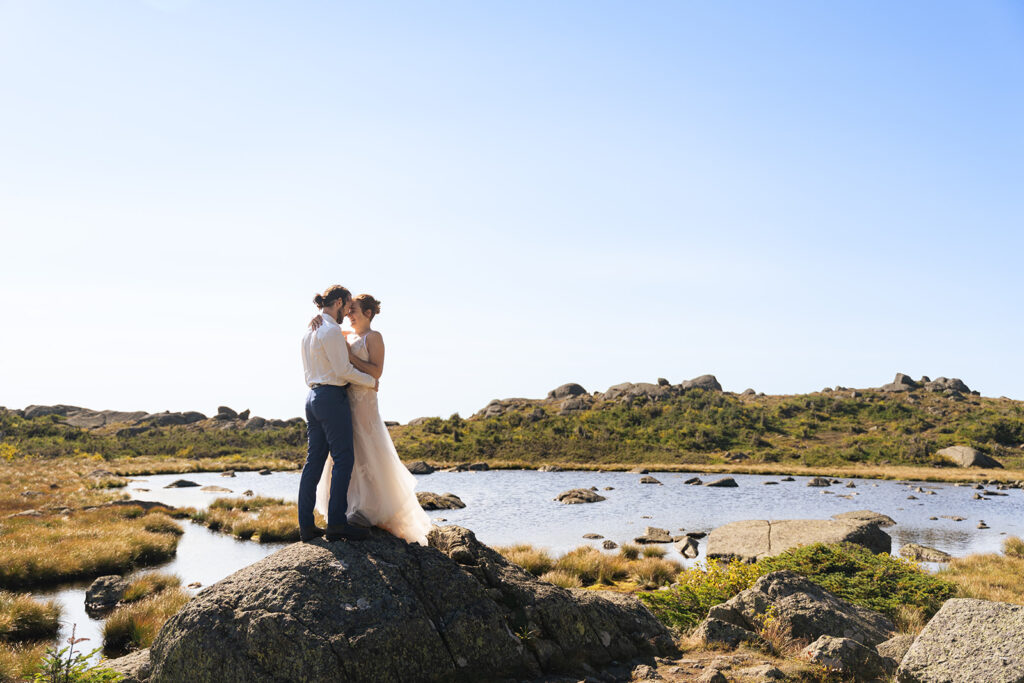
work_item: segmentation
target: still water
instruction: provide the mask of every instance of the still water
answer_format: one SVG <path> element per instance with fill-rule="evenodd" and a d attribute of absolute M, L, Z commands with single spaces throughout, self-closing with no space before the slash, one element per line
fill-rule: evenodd
<path fill-rule="evenodd" d="M 481 541 L 492 546 L 527 542 L 559 554 L 585 543 L 600 547 L 602 541 L 582 539 L 583 534 L 596 533 L 622 544 L 643 533 L 646 526 L 661 527 L 675 534 L 685 531 L 708 531 L 729 522 L 748 519 L 824 519 L 845 511 L 868 509 L 891 516 L 898 524 L 885 530 L 892 536 L 894 555 L 902 544 L 913 542 L 937 548 L 953 555 L 998 551 L 1006 535 L 1024 535 L 1024 490 L 1000 491 L 1008 495 L 975 500 L 976 489 L 948 484 L 849 479 L 826 488 L 807 487 L 808 476 L 784 483 L 779 476 L 733 475 L 737 489 L 687 485 L 682 482 L 695 475 L 707 483 L 722 476 L 686 473 L 651 473 L 661 484 L 640 484 L 641 475 L 619 472 L 496 470 L 483 472 L 439 472 L 417 476 L 417 490 L 457 494 L 466 505 L 465 509 L 432 511 L 427 514 L 439 524 L 458 524 L 473 530 Z M 126 492 L 133 498 L 201 508 L 218 498 L 252 490 L 255 494 L 296 501 L 299 472 L 280 472 L 262 476 L 255 472 L 238 472 L 235 477 L 223 477 L 218 473 L 155 475 L 133 479 Z M 185 530 L 174 561 L 141 571 L 175 572 L 187 584 L 198 581 L 207 586 L 279 549 L 283 544 L 260 544 L 236 539 L 184 521 Z M 58 598 L 65 606 L 66 636 L 72 623 L 78 623 L 78 635 L 90 638 L 85 649 L 102 644 L 102 621 L 90 619 L 84 609 L 85 584 L 36 595 Z M 596 487 L 607 500 L 593 504 L 563 505 L 553 499 L 567 489 Z M 201 492 L 199 488 L 163 488 L 178 478 L 228 488 L 231 492 Z M 705 546 L 702 540 L 698 560 L 683 560 L 671 545 L 669 557 L 690 565 L 703 559 Z M 942 515 L 965 517 L 966 521 L 943 520 Z M 984 520 L 990 529 L 977 530 L 978 521 Z"/>

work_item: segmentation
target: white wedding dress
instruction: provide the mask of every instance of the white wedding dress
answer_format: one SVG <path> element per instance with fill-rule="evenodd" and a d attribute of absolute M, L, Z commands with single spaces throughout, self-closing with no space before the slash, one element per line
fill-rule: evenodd
<path fill-rule="evenodd" d="M 408 541 L 426 545 L 431 523 L 415 496 L 415 478 L 401 462 L 385 425 L 379 414 L 377 392 L 370 388 L 349 384 L 347 388 L 352 417 L 354 452 L 354 466 L 348 493 L 348 515 L 360 512 L 372 524 Z M 328 457 L 317 491 L 316 509 L 326 518 L 330 488 L 333 459 Z M 369 356 L 364 335 L 350 344 L 350 348 L 359 359 L 368 360 Z"/>

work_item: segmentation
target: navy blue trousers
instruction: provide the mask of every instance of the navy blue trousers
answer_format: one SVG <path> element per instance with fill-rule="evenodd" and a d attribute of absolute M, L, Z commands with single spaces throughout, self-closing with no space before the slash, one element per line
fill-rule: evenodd
<path fill-rule="evenodd" d="M 311 389 L 306 402 L 306 413 L 308 444 L 307 457 L 301 475 L 298 499 L 298 520 L 301 527 L 312 527 L 314 523 L 314 511 L 317 485 L 322 475 L 328 453 L 333 457 L 333 465 L 327 519 L 329 526 L 347 523 L 346 513 L 348 505 L 347 496 L 354 463 L 354 454 L 352 421 L 347 389 L 339 386 L 326 385 Z"/>

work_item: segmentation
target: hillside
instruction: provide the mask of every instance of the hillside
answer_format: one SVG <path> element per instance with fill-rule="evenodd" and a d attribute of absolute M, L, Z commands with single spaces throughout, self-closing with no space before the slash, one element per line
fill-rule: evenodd
<path fill-rule="evenodd" d="M 439 465 L 482 461 L 533 466 L 549 463 L 587 467 L 630 464 L 694 465 L 775 463 L 784 466 L 901 465 L 942 467 L 950 464 L 935 452 L 949 445 L 971 445 L 1014 471 L 1024 469 L 1024 402 L 979 396 L 958 379 L 914 380 L 900 374 L 894 383 L 867 389 L 832 388 L 809 394 L 785 396 L 724 392 L 712 375 L 674 385 L 667 382 L 616 385 L 603 392 L 590 393 L 574 384 L 560 386 L 543 399 L 497 399 L 472 417 L 422 418 L 390 428 L 397 448 L 403 460 L 426 460 Z M 89 410 L 70 406 L 31 406 L 23 410 L 0 409 L 0 458 L 84 455 L 106 460 L 143 456 L 184 460 L 271 458 L 299 464 L 305 455 L 305 432 L 302 420 L 268 420 L 222 407 L 213 418 L 197 413 L 131 413 Z"/>

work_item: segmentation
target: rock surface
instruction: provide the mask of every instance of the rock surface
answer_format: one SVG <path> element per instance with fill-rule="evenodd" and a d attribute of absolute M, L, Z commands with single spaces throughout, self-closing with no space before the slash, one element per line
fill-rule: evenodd
<path fill-rule="evenodd" d="M 890 660 L 890 671 L 895 671 L 898 666 L 916 638 L 916 635 L 908 634 L 899 634 L 880 644 L 876 648 L 877 653 L 884 658 Z"/>
<path fill-rule="evenodd" d="M 950 555 L 940 550 L 914 543 L 908 543 L 901 547 L 899 553 L 901 557 L 919 562 L 933 562 L 935 563 L 948 562 L 952 559 Z"/>
<path fill-rule="evenodd" d="M 101 613 L 111 609 L 122 599 L 129 582 L 119 575 L 109 575 L 96 578 L 86 591 L 85 606 L 88 613 L 93 614 Z"/>
<path fill-rule="evenodd" d="M 987 683 L 1024 683 L 1024 606 L 975 599 L 955 598 L 947 601 L 924 628 L 905 655 L 895 677 L 901 683 L 963 683 L 983 681 Z"/>
<path fill-rule="evenodd" d="M 111 669 L 119 673 L 124 677 L 118 683 L 143 683 L 149 679 L 150 671 L 150 649 L 145 649 L 134 652 L 122 657 L 108 660 L 102 663 L 103 667 Z"/>
<path fill-rule="evenodd" d="M 797 573 L 788 571 L 775 571 L 759 578 L 752 587 L 741 592 L 725 603 L 712 607 L 708 613 L 708 619 L 718 619 L 755 632 L 760 628 L 770 608 L 781 629 L 791 637 L 816 639 L 824 635 L 853 639 L 866 646 L 872 647 L 890 638 L 895 627 L 891 620 L 881 614 L 848 602 L 823 589 Z"/>
<path fill-rule="evenodd" d="M 165 624 L 151 648 L 151 682 L 244 683 L 267 680 L 296 681 L 469 681 L 532 678 L 551 673 L 571 673 L 643 656 L 676 654 L 671 635 L 636 598 L 613 593 L 564 589 L 542 582 L 482 544 L 466 529 L 450 526 L 431 530 L 429 548 L 407 543 L 377 531 L 360 543 L 295 543 L 205 589 Z"/>
<path fill-rule="evenodd" d="M 606 500 L 606 498 L 589 489 L 584 489 L 572 489 L 561 493 L 554 499 L 560 502 L 567 504 L 576 504 L 600 502 Z"/>
<path fill-rule="evenodd" d="M 724 477 L 704 484 L 704 486 L 709 487 L 727 487 L 729 488 L 738 487 L 737 482 L 731 477 Z"/>
<path fill-rule="evenodd" d="M 423 509 L 428 510 L 451 509 L 460 509 L 466 507 L 465 503 L 457 496 L 452 493 L 437 494 L 430 492 L 416 492 L 417 499 Z"/>
<path fill-rule="evenodd" d="M 669 531 L 665 529 L 648 526 L 643 535 L 634 538 L 634 542 L 642 544 L 665 543 L 671 543 L 673 539 Z"/>
<path fill-rule="evenodd" d="M 566 383 L 550 391 L 547 396 L 548 399 L 561 399 L 585 395 L 588 393 L 584 387 L 576 383 Z"/>
<path fill-rule="evenodd" d="M 895 526 L 896 522 L 889 516 L 869 510 L 857 510 L 837 514 L 832 516 L 833 519 L 842 520 L 849 520 L 875 524 L 881 527 L 888 527 Z"/>
<path fill-rule="evenodd" d="M 430 474 L 434 472 L 435 468 L 424 461 L 415 461 L 417 462 L 408 463 L 406 466 L 410 473 L 415 474 Z"/>
<path fill-rule="evenodd" d="M 748 520 L 730 523 L 715 529 L 709 535 L 706 555 L 710 558 L 734 558 L 749 562 L 779 554 L 794 547 L 816 543 L 834 543 L 847 542 L 861 545 L 876 553 L 891 552 L 891 537 L 875 524 L 854 520 Z"/>
<path fill-rule="evenodd" d="M 974 467 L 994 469 L 1000 469 L 1004 466 L 994 459 L 981 453 L 972 447 L 964 446 L 951 446 L 937 451 L 936 455 L 944 457 L 950 460 L 959 466 L 964 467 Z"/>
<path fill-rule="evenodd" d="M 849 676 L 858 681 L 877 681 L 892 673 L 891 663 L 873 650 L 852 639 L 829 636 L 822 636 L 801 651 L 799 655 L 801 659 L 823 666 L 841 675 Z"/>

